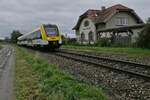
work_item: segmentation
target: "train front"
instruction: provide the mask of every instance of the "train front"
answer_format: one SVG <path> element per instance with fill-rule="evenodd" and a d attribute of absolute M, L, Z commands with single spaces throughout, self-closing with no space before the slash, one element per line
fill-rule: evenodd
<path fill-rule="evenodd" d="M 52 49 L 59 48 L 62 44 L 62 40 L 61 35 L 57 26 L 55 25 L 43 25 L 45 31 L 46 37 L 45 37 L 49 44 L 48 47 Z"/>

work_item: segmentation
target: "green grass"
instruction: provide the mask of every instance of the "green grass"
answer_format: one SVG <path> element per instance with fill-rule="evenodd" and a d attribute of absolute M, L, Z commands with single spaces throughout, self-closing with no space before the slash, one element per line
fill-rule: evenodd
<path fill-rule="evenodd" d="M 31 65 L 27 63 L 27 62 L 23 56 L 22 50 L 21 52 L 20 49 L 16 49 L 17 53 L 16 51 L 16 61 L 15 76 L 15 97 L 16 99 L 14 100 L 34 100 L 31 98 L 36 98 L 36 100 L 44 100 L 46 99 L 45 96 L 42 91 L 39 85 L 38 81 L 38 77 L 32 70 L 32 69 Z"/>
<path fill-rule="evenodd" d="M 29 100 L 30 95 L 33 95 L 30 97 L 36 97 L 36 100 L 105 100 L 106 98 L 101 88 L 97 86 L 93 86 L 89 84 L 82 83 L 78 81 L 72 76 L 71 75 L 64 72 L 59 69 L 58 68 L 58 67 L 54 65 L 50 65 L 48 62 L 36 55 L 29 53 L 24 49 L 20 48 L 21 49 L 17 49 L 17 66 L 19 66 L 15 69 L 21 69 L 16 71 L 17 72 L 16 77 L 17 82 L 16 95 L 17 100 Z M 27 78 L 27 81 L 23 81 L 26 80 Z M 24 99 L 19 99 L 22 98 Z"/>
<path fill-rule="evenodd" d="M 0 42 L 0 49 L 2 49 L 2 44 Z"/>
<path fill-rule="evenodd" d="M 150 49 L 135 48 L 119 48 L 105 47 L 96 47 L 90 46 L 92 47 L 88 46 L 76 46 L 68 45 L 64 45 L 63 48 L 75 49 L 81 51 L 94 52 L 101 53 L 105 53 L 120 54 L 125 54 L 130 57 L 141 57 L 150 56 Z"/>

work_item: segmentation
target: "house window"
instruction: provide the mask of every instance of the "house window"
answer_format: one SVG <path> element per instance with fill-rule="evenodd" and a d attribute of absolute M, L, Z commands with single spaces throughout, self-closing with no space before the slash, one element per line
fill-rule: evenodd
<path fill-rule="evenodd" d="M 93 41 L 93 36 L 94 38 L 93 34 L 94 33 L 90 31 L 89 34 L 89 41 Z"/>
<path fill-rule="evenodd" d="M 116 21 L 116 25 L 119 26 L 123 26 L 128 25 L 128 18 L 126 17 L 117 17 Z"/>
<path fill-rule="evenodd" d="M 85 35 L 82 31 L 81 36 L 81 41 L 84 41 L 85 39 Z"/>
<path fill-rule="evenodd" d="M 86 27 L 89 26 L 89 21 L 87 19 L 84 23 L 85 28 Z"/>

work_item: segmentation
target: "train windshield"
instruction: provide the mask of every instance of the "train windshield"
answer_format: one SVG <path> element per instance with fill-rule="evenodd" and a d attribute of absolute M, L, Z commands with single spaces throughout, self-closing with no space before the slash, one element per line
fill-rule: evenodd
<path fill-rule="evenodd" d="M 49 36 L 53 36 L 58 35 L 58 29 L 54 27 L 46 27 L 45 30 L 47 35 Z"/>

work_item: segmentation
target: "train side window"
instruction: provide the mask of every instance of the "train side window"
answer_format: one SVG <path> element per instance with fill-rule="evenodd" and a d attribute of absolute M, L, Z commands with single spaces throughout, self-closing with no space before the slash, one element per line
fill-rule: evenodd
<path fill-rule="evenodd" d="M 31 34 L 31 39 L 35 39 L 35 32 Z"/>
<path fill-rule="evenodd" d="M 40 39 L 41 37 L 41 32 L 39 31 L 37 31 L 37 39 Z"/>
<path fill-rule="evenodd" d="M 34 39 L 37 39 L 37 32 L 34 32 Z"/>

